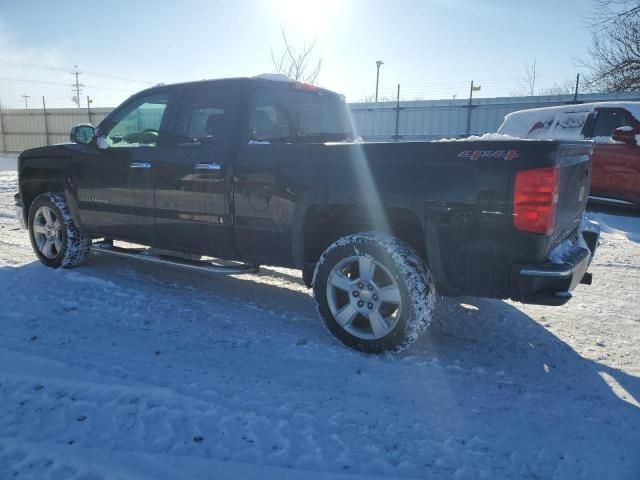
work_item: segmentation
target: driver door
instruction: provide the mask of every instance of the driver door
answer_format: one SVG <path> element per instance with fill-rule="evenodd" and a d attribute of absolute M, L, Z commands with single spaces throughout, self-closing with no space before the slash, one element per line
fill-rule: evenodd
<path fill-rule="evenodd" d="M 153 168 L 165 135 L 166 114 L 170 96 L 166 91 L 134 98 L 119 108 L 103 121 L 98 128 L 96 141 L 89 145 L 74 159 L 74 182 L 77 190 L 78 208 L 85 228 L 92 233 L 145 244 L 150 244 L 155 242 L 153 174 Z"/>

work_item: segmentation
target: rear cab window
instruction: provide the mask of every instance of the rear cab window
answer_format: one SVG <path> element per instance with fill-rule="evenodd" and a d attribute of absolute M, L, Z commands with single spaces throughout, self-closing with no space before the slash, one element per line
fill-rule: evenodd
<path fill-rule="evenodd" d="M 283 85 L 269 86 L 258 84 L 254 87 L 250 104 L 249 135 L 248 143 L 315 143 L 347 141 L 353 141 L 354 135 L 344 98 L 340 95 L 310 86 L 300 86 L 301 84 L 282 82 Z"/>

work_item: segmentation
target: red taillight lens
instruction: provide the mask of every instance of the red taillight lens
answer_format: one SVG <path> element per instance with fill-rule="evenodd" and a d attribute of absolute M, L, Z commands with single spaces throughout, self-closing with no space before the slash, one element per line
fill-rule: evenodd
<path fill-rule="evenodd" d="M 292 89 L 297 90 L 308 92 L 315 92 L 319 91 L 317 86 L 296 81 L 291 81 L 290 85 Z"/>
<path fill-rule="evenodd" d="M 517 174 L 515 183 L 513 219 L 514 225 L 518 229 L 529 232 L 548 235 L 552 233 L 556 224 L 558 197 L 558 187 L 559 171 L 557 167 L 521 171 Z"/>

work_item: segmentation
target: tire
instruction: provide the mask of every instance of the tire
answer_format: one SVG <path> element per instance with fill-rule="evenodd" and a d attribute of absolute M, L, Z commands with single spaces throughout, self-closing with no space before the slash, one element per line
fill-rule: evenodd
<path fill-rule="evenodd" d="M 372 233 L 360 233 L 341 238 L 326 249 L 316 266 L 313 279 L 313 288 L 316 307 L 325 325 L 333 336 L 349 347 L 368 353 L 399 352 L 415 341 L 430 323 L 435 305 L 436 294 L 433 279 L 426 265 L 411 247 L 394 237 Z"/>
<path fill-rule="evenodd" d="M 78 227 L 71 216 L 64 193 L 45 193 L 38 196 L 32 203 L 29 210 L 28 229 L 32 247 L 41 263 L 51 268 L 66 267 L 73 267 L 81 263 L 89 255 L 91 240 Z"/>

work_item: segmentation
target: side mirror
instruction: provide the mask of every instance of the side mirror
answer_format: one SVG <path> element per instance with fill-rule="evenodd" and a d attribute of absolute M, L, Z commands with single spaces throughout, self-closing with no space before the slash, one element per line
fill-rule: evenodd
<path fill-rule="evenodd" d="M 611 136 L 614 141 L 621 142 L 632 145 L 637 145 L 635 131 L 630 127 L 619 127 L 613 131 Z"/>
<path fill-rule="evenodd" d="M 90 124 L 80 124 L 75 126 L 71 129 L 70 136 L 70 140 L 75 143 L 82 144 L 88 144 L 94 139 L 95 135 L 95 128 Z"/>

